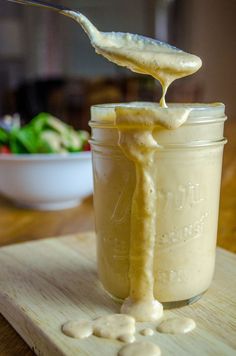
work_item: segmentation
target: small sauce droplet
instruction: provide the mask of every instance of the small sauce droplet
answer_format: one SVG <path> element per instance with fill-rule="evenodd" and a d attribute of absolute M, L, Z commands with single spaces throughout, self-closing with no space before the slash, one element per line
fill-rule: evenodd
<path fill-rule="evenodd" d="M 125 335 L 121 335 L 118 337 L 118 341 L 119 340 L 126 343 L 133 343 L 135 340 L 135 336 L 132 334 L 123 334 Z"/>
<path fill-rule="evenodd" d="M 161 351 L 159 347 L 153 343 L 149 342 L 134 342 L 136 343 L 126 345 L 123 347 L 121 349 L 118 353 L 118 356 L 159 356 L 161 355 Z"/>
<path fill-rule="evenodd" d="M 141 330 L 140 333 L 141 335 L 146 336 L 151 336 L 155 333 L 154 332 L 151 328 L 145 328 Z"/>
<path fill-rule="evenodd" d="M 62 332 L 66 335 L 70 337 L 75 338 L 82 339 L 91 336 L 93 332 L 92 322 L 85 320 L 81 320 L 79 321 L 69 321 L 65 323 L 62 327 Z"/>
<path fill-rule="evenodd" d="M 158 325 L 157 330 L 158 331 L 162 333 L 177 334 L 184 334 L 192 331 L 196 326 L 196 324 L 194 320 L 189 318 L 181 318 L 175 317 L 177 318 L 170 318 L 163 321 Z"/>

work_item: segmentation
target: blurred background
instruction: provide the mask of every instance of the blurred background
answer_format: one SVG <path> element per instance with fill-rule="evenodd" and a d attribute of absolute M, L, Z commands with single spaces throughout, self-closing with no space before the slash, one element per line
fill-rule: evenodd
<path fill-rule="evenodd" d="M 0 0 L 0 115 L 19 113 L 23 122 L 28 122 L 33 116 L 42 111 L 46 111 L 79 129 L 87 129 L 90 105 L 98 103 L 143 100 L 158 101 L 161 93 L 159 83 L 146 76 L 138 75 L 111 63 L 95 53 L 86 36 L 78 24 L 67 18 L 51 11 L 16 4 Z M 205 102 L 220 101 L 226 104 L 226 112 L 229 117 L 236 120 L 236 102 L 235 98 L 236 80 L 236 67 L 235 63 L 236 45 L 235 39 L 236 29 L 236 0 L 96 0 L 56 0 L 55 2 L 79 10 L 90 18 L 99 29 L 105 31 L 117 31 L 137 33 L 165 41 L 182 49 L 198 55 L 203 59 L 203 68 L 191 77 L 176 81 L 169 90 L 166 101 L 191 102 Z"/>

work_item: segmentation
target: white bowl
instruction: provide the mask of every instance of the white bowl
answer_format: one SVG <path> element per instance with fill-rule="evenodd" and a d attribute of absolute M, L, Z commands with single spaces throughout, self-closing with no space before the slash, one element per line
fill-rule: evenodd
<path fill-rule="evenodd" d="M 33 209 L 46 210 L 56 210 L 68 208 L 78 205 L 84 198 L 92 193 L 93 189 L 92 169 L 91 156 L 91 152 L 81 152 L 79 153 L 55 154 L 30 154 L 12 155 L 0 154 L 0 193 L 4 195 L 19 205 Z"/>

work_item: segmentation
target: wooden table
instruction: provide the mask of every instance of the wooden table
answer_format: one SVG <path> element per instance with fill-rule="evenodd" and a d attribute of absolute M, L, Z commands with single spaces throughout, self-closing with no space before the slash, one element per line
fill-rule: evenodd
<path fill-rule="evenodd" d="M 54 236 L 60 236 L 94 229 L 92 201 L 92 197 L 89 198 L 76 208 L 61 211 L 51 212 L 44 212 L 19 209 L 10 202 L 4 198 L 0 196 L 0 245 L 4 245 Z M 228 143 L 225 148 L 223 168 L 220 210 L 218 237 L 218 245 L 232 252 L 236 252 L 236 120 L 229 120 L 226 124 L 225 135 L 228 139 Z M 5 320 L 3 317 L 0 317 L 0 356 L 28 356 L 33 355 L 32 351 Z"/>

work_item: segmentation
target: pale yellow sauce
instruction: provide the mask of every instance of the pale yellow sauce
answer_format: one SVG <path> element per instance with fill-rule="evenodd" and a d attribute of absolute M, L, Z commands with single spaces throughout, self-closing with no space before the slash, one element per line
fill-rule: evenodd
<path fill-rule="evenodd" d="M 94 335 L 101 337 L 115 339 L 119 339 L 124 337 L 124 335 L 128 335 L 130 336 L 134 335 L 135 331 L 135 320 L 133 317 L 126 315 L 126 319 L 125 317 L 124 319 L 125 315 L 117 314 L 111 314 L 113 315 L 109 315 L 100 317 L 94 321 L 93 331 Z"/>
<path fill-rule="evenodd" d="M 142 342 L 137 342 L 130 344 L 126 345 L 123 347 L 121 349 L 118 354 L 118 356 L 159 356 L 161 355 L 161 351 L 159 347 L 153 343 L 144 341 Z"/>
<path fill-rule="evenodd" d="M 141 330 L 140 333 L 141 335 L 146 336 L 152 336 L 154 333 L 153 329 L 149 328 L 145 328 Z"/>
<path fill-rule="evenodd" d="M 88 35 L 92 44 L 97 52 L 116 64 L 127 67 L 136 73 L 148 74 L 157 79 L 162 85 L 163 93 L 159 109 L 143 108 L 132 109 L 125 107 L 116 107 L 116 113 L 115 124 L 119 132 L 119 145 L 126 157 L 134 162 L 136 170 L 136 186 L 132 201 L 129 270 L 130 289 L 129 296 L 122 305 L 121 312 L 132 316 L 138 321 L 149 321 L 160 320 L 163 314 L 162 304 L 155 300 L 153 293 L 154 289 L 153 263 L 155 246 L 156 228 L 155 204 L 157 193 L 153 176 L 154 154 L 160 147 L 153 136 L 154 125 L 161 125 L 169 129 L 174 129 L 180 126 L 187 120 L 190 110 L 185 107 L 181 108 L 167 108 L 165 101 L 165 95 L 168 87 L 174 80 L 195 73 L 201 66 L 201 60 L 197 56 L 189 54 L 163 43 L 136 35 L 120 33 L 106 33 L 98 31 L 84 15 L 71 11 L 62 11 L 62 13 L 76 20 L 83 28 Z M 104 337 L 134 341 L 135 325 L 135 320 L 129 316 L 124 324 L 124 315 L 112 315 L 99 318 L 93 322 L 93 334 Z M 127 345 L 119 352 L 119 356 L 144 355 L 160 355 L 160 348 L 152 343 L 140 342 Z M 160 327 L 160 331 L 167 332 L 171 330 L 187 330 L 194 326 L 190 321 L 181 322 L 172 320 L 163 322 Z"/>
<path fill-rule="evenodd" d="M 118 340 L 123 342 L 126 343 L 133 343 L 135 340 L 135 336 L 131 334 L 123 334 L 125 335 L 120 335 L 118 339 Z"/>
<path fill-rule="evenodd" d="M 119 133 L 119 145 L 128 159 L 134 162 L 136 170 L 136 186 L 132 200 L 131 221 L 130 251 L 129 256 L 129 271 L 130 289 L 129 296 L 122 305 L 121 312 L 132 315 L 138 321 L 146 321 L 159 320 L 163 314 L 163 307 L 158 301 L 154 299 L 154 279 L 153 272 L 154 256 L 156 236 L 156 188 L 153 175 L 155 160 L 154 161 L 155 153 L 159 146 L 153 136 L 153 132 L 155 125 L 159 124 L 169 128 L 175 128 L 183 123 L 187 118 L 190 110 L 186 108 L 181 109 L 166 109 L 152 110 L 149 108 L 144 108 L 130 109 L 126 107 L 116 107 L 116 123 Z"/>
<path fill-rule="evenodd" d="M 82 339 L 91 336 L 93 333 L 93 326 L 91 321 L 84 320 L 78 321 L 71 320 L 71 321 L 66 322 L 62 327 L 62 332 L 66 335 L 70 337 L 75 338 Z"/>
<path fill-rule="evenodd" d="M 121 66 L 124 66 L 135 72 L 150 75 L 159 81 L 163 89 L 163 94 L 160 103 L 162 107 L 166 107 L 165 98 L 166 91 L 171 83 L 176 79 L 190 75 L 196 72 L 202 65 L 201 59 L 195 55 L 189 54 L 165 43 L 141 36 L 128 33 L 106 32 L 99 31 L 83 14 L 72 11 L 62 11 L 62 13 L 76 20 L 83 28 L 90 38 L 91 43 L 94 47 L 97 53 L 102 55 L 111 61 Z"/>
<path fill-rule="evenodd" d="M 135 341 L 135 336 L 134 336 L 136 328 L 135 319 L 131 316 L 119 314 L 112 314 L 110 315 L 106 315 L 90 321 L 85 320 L 75 321 L 69 321 L 65 323 L 62 327 L 62 332 L 66 335 L 75 338 L 82 339 L 92 335 L 92 334 L 99 337 L 112 339 L 116 339 L 127 343 Z"/>
<path fill-rule="evenodd" d="M 190 332 L 195 329 L 196 325 L 195 321 L 193 319 L 187 318 L 183 318 L 178 317 L 174 318 L 170 318 L 163 321 L 158 325 L 157 330 L 158 331 L 162 333 L 177 334 L 185 334 Z"/>
<path fill-rule="evenodd" d="M 152 175 L 154 162 L 153 158 L 158 146 L 152 135 L 153 130 L 156 123 L 173 130 L 185 122 L 189 113 L 189 109 L 183 108 L 166 109 L 165 96 L 167 88 L 174 80 L 196 72 L 201 66 L 201 60 L 196 56 L 184 52 L 166 44 L 141 36 L 124 33 L 106 33 L 98 31 L 84 15 L 71 11 L 63 11 L 64 14 L 73 18 L 81 25 L 88 35 L 96 51 L 118 65 L 125 66 L 135 72 L 151 75 L 161 83 L 163 90 L 163 94 L 160 104 L 164 109 L 155 110 L 147 109 L 136 109 L 136 111 L 120 107 L 116 108 L 116 123 L 120 136 L 119 144 L 125 155 L 134 162 L 136 169 L 136 186 L 132 204 L 130 254 L 130 269 L 129 273 L 130 283 L 130 297 L 122 304 L 121 312 L 133 315 L 137 321 L 148 321 L 161 319 L 163 312 L 162 306 L 153 296 L 154 283 L 153 270 L 153 257 L 156 233 L 155 226 L 155 213 L 156 189 Z"/>

